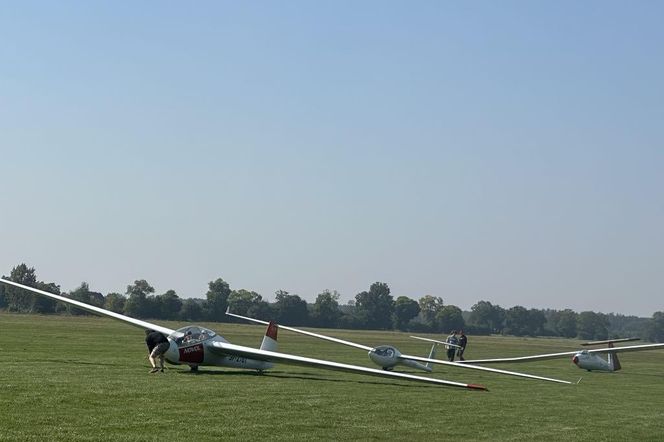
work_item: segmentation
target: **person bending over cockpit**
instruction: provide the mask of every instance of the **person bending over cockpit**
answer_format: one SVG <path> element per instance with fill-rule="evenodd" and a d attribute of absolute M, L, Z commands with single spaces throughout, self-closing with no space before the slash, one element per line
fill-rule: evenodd
<path fill-rule="evenodd" d="M 146 337 L 145 341 L 148 348 L 149 357 L 148 358 L 152 367 L 149 373 L 155 373 L 158 371 L 164 372 L 164 355 L 169 348 L 170 344 L 166 336 L 159 332 L 152 330 L 146 330 Z M 159 360 L 159 369 L 157 366 L 157 357 Z"/>

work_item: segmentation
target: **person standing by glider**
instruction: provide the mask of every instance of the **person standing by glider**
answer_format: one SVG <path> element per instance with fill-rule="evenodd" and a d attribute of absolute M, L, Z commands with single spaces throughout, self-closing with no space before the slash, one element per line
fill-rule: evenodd
<path fill-rule="evenodd" d="M 463 356 L 467 343 L 467 338 L 463 330 L 460 330 L 460 336 L 458 340 L 458 344 L 460 348 L 458 349 L 457 354 L 458 357 L 460 361 L 464 361 L 465 360 Z"/>
<path fill-rule="evenodd" d="M 447 345 L 447 356 L 449 361 L 453 363 L 458 343 L 458 339 L 456 336 L 456 330 L 452 330 L 450 334 L 446 339 L 446 343 L 452 345 Z"/>
<path fill-rule="evenodd" d="M 159 332 L 152 330 L 146 330 L 146 336 L 145 340 L 148 350 L 149 355 L 148 358 L 152 367 L 149 373 L 154 373 L 158 371 L 164 372 L 164 354 L 169 348 L 170 344 L 166 336 Z M 160 365 L 158 369 L 156 359 L 159 358 Z"/>

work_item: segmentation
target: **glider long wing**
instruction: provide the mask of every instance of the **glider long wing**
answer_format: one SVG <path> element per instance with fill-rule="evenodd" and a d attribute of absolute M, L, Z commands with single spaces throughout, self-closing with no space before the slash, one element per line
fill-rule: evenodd
<path fill-rule="evenodd" d="M 448 346 L 459 348 L 461 348 L 461 346 L 454 344 L 453 344 L 438 340 L 427 338 L 416 336 L 411 335 L 410 337 L 415 339 L 442 344 Z"/>
<path fill-rule="evenodd" d="M 284 363 L 292 365 L 297 365 L 314 367 L 362 374 L 380 377 L 430 383 L 441 385 L 465 388 L 479 390 L 486 390 L 486 387 L 475 384 L 468 384 L 407 374 L 405 373 L 393 372 L 322 360 L 283 353 L 252 348 L 223 342 L 216 341 L 211 343 L 210 347 L 220 354 L 244 357 L 269 362 Z"/>
<path fill-rule="evenodd" d="M 533 379 L 565 384 L 572 384 L 572 382 L 524 373 L 490 368 L 477 365 L 466 365 L 461 362 L 452 362 L 409 355 L 402 354 L 398 357 L 401 359 L 405 359 L 428 363 L 433 363 L 441 365 L 452 366 L 463 368 L 472 369 L 489 372 L 513 376 Z"/>
<path fill-rule="evenodd" d="M 463 361 L 463 364 L 475 364 L 513 362 L 527 362 L 531 361 L 552 359 L 568 357 L 572 356 L 581 352 L 581 350 L 577 350 L 575 351 L 571 351 L 556 353 L 506 358 L 484 359 L 469 360 Z M 592 353 L 614 353 L 653 350 L 664 348 L 664 343 L 659 343 L 657 344 L 647 344 L 631 346 L 583 350 L 583 352 Z"/>
<path fill-rule="evenodd" d="M 496 373 L 514 376 L 567 384 L 571 384 L 571 382 L 556 379 L 537 376 L 524 373 L 515 372 L 471 365 L 467 365 L 446 361 L 401 354 L 398 358 L 406 360 L 416 360 L 416 361 L 433 363 L 441 365 L 448 365 L 463 368 Z M 315 333 L 302 330 L 296 328 L 279 325 L 279 328 L 315 337 L 333 342 L 344 344 L 350 346 L 359 348 L 370 351 L 374 348 L 359 344 Z M 235 317 L 247 320 L 248 321 L 268 325 L 268 322 L 231 313 L 227 311 L 226 314 Z M 428 341 L 434 341 L 427 338 L 419 338 Z"/>
<path fill-rule="evenodd" d="M 600 349 L 586 350 L 590 353 L 611 353 L 628 352 L 650 350 L 654 350 L 664 348 L 664 343 L 658 343 L 654 344 L 647 344 L 621 347 L 605 348 Z"/>
<path fill-rule="evenodd" d="M 466 360 L 459 363 L 466 364 L 475 364 L 492 363 L 515 362 L 523 362 L 540 360 L 544 360 L 568 357 L 572 356 L 580 352 L 578 351 L 569 351 L 560 353 L 544 354 L 518 357 L 502 358 L 484 359 Z"/>
<path fill-rule="evenodd" d="M 0 282 L 13 286 L 44 296 L 69 304 L 73 305 L 84 310 L 100 315 L 116 319 L 143 329 L 151 329 L 169 335 L 175 331 L 171 329 L 127 316 L 98 307 L 94 306 L 58 295 L 41 290 L 1 278 L 0 277 Z"/>
<path fill-rule="evenodd" d="M 279 328 L 310 336 L 329 341 L 369 351 L 373 350 L 373 347 L 371 347 L 345 340 L 311 332 L 290 327 L 279 324 Z M 256 323 L 267 325 L 269 324 L 269 322 L 260 320 L 231 313 L 227 309 L 226 313 L 227 315 L 235 317 Z"/>

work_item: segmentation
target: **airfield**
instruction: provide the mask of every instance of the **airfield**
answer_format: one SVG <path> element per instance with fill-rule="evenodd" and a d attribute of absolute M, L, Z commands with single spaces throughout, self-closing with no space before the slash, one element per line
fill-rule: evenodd
<path fill-rule="evenodd" d="M 661 440 L 664 432 L 664 350 L 624 354 L 621 358 L 623 370 L 615 373 L 589 373 L 578 369 L 567 359 L 503 365 L 499 367 L 573 381 L 583 378 L 579 385 L 561 385 L 456 368 L 436 367 L 432 376 L 450 380 L 484 384 L 490 389 L 486 392 L 410 383 L 311 368 L 279 365 L 265 375 L 232 369 L 202 368 L 199 374 L 190 373 L 188 367 L 171 366 L 162 374 L 149 375 L 143 331 L 119 322 L 97 317 L 35 316 L 0 313 L 0 440 L 215 440 L 226 439 L 265 440 L 496 440 L 524 441 L 539 440 Z M 516 356 L 578 349 L 580 342 L 560 339 L 469 336 L 468 358 Z M 279 350 L 290 353 L 371 367 L 366 352 L 279 330 Z M 326 334 L 370 345 L 391 344 L 410 354 L 425 355 L 429 346 L 408 337 L 409 333 L 344 330 L 322 330 Z M 203 323 L 233 343 L 257 347 L 265 330 L 259 325 Z M 183 322 L 159 322 L 175 329 Z"/>

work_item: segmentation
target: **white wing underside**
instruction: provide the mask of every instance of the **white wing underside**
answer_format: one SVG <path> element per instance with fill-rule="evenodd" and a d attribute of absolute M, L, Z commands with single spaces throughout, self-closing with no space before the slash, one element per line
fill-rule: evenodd
<path fill-rule="evenodd" d="M 130 317 L 101 308 L 87 304 L 71 299 L 21 284 L 1 278 L 0 277 L 0 282 L 33 292 L 65 303 L 73 305 L 84 310 L 121 321 L 143 329 L 149 329 L 157 331 L 170 336 L 175 330 Z"/>

